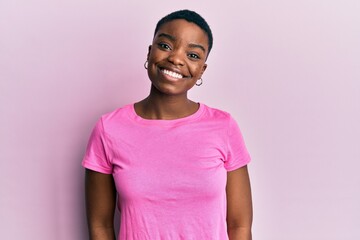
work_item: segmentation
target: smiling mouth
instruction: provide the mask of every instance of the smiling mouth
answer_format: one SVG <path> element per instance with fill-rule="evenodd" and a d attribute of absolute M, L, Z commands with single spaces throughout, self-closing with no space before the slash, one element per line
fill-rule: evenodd
<path fill-rule="evenodd" d="M 182 75 L 176 72 L 171 71 L 163 68 L 161 68 L 160 71 L 166 75 L 167 75 L 174 78 L 179 79 L 181 79 L 185 77 L 185 76 Z"/>

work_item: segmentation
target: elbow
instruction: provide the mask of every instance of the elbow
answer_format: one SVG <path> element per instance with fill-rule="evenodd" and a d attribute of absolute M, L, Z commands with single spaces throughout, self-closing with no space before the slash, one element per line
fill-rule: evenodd
<path fill-rule="evenodd" d="M 228 226 L 228 228 L 227 228 L 229 240 L 252 240 L 252 237 L 251 226 L 239 226 L 233 225 L 235 226 Z"/>

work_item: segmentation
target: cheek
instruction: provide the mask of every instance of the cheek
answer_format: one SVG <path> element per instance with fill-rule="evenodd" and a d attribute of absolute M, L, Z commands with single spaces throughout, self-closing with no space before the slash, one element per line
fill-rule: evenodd
<path fill-rule="evenodd" d="M 166 51 L 163 51 L 157 48 L 158 47 L 153 47 L 150 52 L 149 55 L 149 59 L 159 59 L 164 58 L 167 53 Z"/>
<path fill-rule="evenodd" d="M 192 74 L 194 78 L 200 78 L 202 74 L 203 65 L 200 66 L 198 65 L 194 66 L 191 68 L 191 70 Z"/>
<path fill-rule="evenodd" d="M 149 65 L 154 63 L 155 62 L 155 58 L 153 54 L 150 54 L 148 58 Z"/>

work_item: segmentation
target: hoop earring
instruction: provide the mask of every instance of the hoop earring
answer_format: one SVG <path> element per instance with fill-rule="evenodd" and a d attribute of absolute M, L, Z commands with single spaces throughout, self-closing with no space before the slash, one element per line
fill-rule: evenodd
<path fill-rule="evenodd" d="M 148 69 L 148 60 L 146 60 L 144 64 L 144 68 L 147 69 Z"/>
<path fill-rule="evenodd" d="M 201 77 L 200 79 L 198 79 L 198 80 L 195 84 L 197 86 L 198 86 L 202 85 L 203 81 Z M 200 80 L 200 82 L 197 82 L 199 81 Z"/>

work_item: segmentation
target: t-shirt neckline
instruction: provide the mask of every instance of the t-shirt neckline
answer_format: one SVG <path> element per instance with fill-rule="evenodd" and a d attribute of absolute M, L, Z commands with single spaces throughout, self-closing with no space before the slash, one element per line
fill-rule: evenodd
<path fill-rule="evenodd" d="M 174 119 L 166 120 L 168 119 L 146 119 L 138 115 L 135 110 L 135 104 L 131 104 L 127 107 L 129 107 L 129 117 L 136 121 L 137 122 L 148 125 L 169 125 L 192 121 L 200 117 L 204 111 L 204 104 L 200 103 L 198 103 L 199 105 L 199 109 L 198 107 L 197 111 L 192 114 L 185 117 Z"/>

